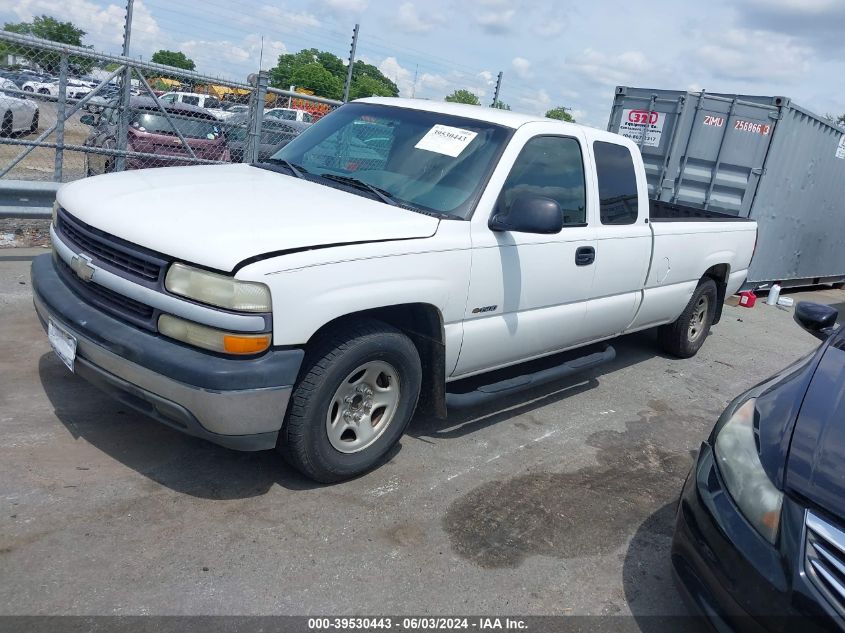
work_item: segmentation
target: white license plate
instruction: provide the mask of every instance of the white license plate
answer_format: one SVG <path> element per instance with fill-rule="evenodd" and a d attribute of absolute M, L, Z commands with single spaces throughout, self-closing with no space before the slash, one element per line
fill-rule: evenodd
<path fill-rule="evenodd" d="M 71 335 L 51 320 L 48 321 L 48 339 L 51 346 L 58 357 L 68 368 L 72 373 L 74 370 L 74 363 L 76 354 L 77 344 L 76 338 Z"/>

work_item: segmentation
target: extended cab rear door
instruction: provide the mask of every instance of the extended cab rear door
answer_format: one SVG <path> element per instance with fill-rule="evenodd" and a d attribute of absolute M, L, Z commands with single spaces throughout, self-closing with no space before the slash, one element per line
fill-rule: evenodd
<path fill-rule="evenodd" d="M 592 181 L 585 136 L 581 128 L 554 123 L 537 122 L 524 125 L 517 130 L 505 151 L 471 220 L 472 264 L 468 299 L 465 311 L 463 343 L 454 375 L 470 374 L 540 356 L 577 345 L 585 340 L 584 327 L 586 304 L 592 292 L 594 267 L 589 254 L 595 250 L 595 231 L 588 221 L 591 215 L 589 185 Z M 491 230 L 488 224 L 493 213 L 508 211 L 514 199 L 521 195 L 539 195 L 555 199 L 564 211 L 564 228 L 557 234 L 534 234 L 522 232 Z"/>
<path fill-rule="evenodd" d="M 648 223 L 649 211 L 647 190 L 641 156 L 634 145 L 620 136 L 589 131 L 591 138 L 588 147 L 595 165 L 596 180 L 593 193 L 599 203 L 598 216 L 595 226 L 596 249 L 592 290 L 586 311 L 585 334 L 588 339 L 604 338 L 622 333 L 632 321 L 639 307 L 652 253 L 652 233 Z"/>

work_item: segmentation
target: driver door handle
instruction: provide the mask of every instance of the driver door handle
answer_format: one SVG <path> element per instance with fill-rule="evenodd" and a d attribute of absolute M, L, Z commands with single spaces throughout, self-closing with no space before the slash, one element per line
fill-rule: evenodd
<path fill-rule="evenodd" d="M 584 266 L 591 265 L 595 260 L 595 251 L 594 247 L 588 246 L 583 246 L 576 249 L 575 260 L 576 266 Z"/>

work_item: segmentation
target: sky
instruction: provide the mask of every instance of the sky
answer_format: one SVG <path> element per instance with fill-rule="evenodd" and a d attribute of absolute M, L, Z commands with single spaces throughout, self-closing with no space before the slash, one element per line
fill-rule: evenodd
<path fill-rule="evenodd" d="M 651 0 L 647 2 L 542 0 L 308 0 L 135 0 L 131 54 L 146 60 L 158 48 L 182 51 L 196 61 L 198 72 L 242 81 L 260 66 L 272 67 L 281 53 L 314 47 L 347 57 L 354 23 L 361 24 L 357 57 L 375 65 L 398 84 L 402 96 L 440 100 L 456 88 L 473 90 L 486 106 L 491 102 L 498 72 L 503 72 L 500 98 L 514 109 L 538 115 L 555 106 L 569 107 L 579 122 L 605 128 L 616 85 L 667 89 L 785 96 L 820 114 L 845 114 L 845 0 Z M 120 52 L 126 2 L 103 0 L 0 0 L 0 21 L 25 21 L 40 13 L 71 21 L 86 31 L 84 42 L 103 52 Z"/>

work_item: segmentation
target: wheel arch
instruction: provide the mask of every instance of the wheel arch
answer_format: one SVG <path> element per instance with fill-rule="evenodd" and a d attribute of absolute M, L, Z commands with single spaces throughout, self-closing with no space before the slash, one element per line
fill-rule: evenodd
<path fill-rule="evenodd" d="M 346 314 L 336 318 L 323 325 L 311 336 L 306 344 L 306 350 L 314 339 L 330 329 L 338 328 L 351 321 L 365 318 L 378 320 L 396 328 L 408 336 L 416 348 L 420 356 L 423 378 L 417 411 L 441 418 L 446 418 L 445 389 L 446 376 L 445 339 L 443 317 L 441 311 L 434 305 L 427 303 L 404 303 L 367 309 Z"/>
<path fill-rule="evenodd" d="M 720 263 L 712 266 L 705 271 L 700 281 L 710 278 L 716 283 L 717 291 L 717 296 L 716 309 L 714 317 L 713 324 L 717 324 L 720 321 L 726 296 L 727 283 L 730 276 L 730 264 L 726 263 Z"/>

